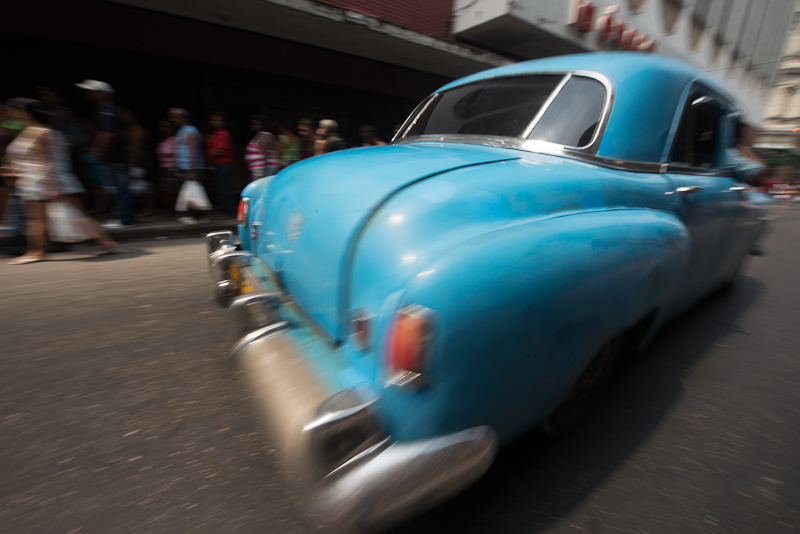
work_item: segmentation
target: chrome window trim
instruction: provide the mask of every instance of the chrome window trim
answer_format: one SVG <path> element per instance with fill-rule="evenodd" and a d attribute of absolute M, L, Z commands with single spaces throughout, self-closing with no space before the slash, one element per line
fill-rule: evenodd
<path fill-rule="evenodd" d="M 537 113 L 522 133 L 521 137 L 524 139 L 528 138 L 547 110 L 566 84 L 572 77 L 572 73 L 567 73 L 559 82 L 542 105 Z"/>
<path fill-rule="evenodd" d="M 725 176 L 729 174 L 723 163 L 721 167 L 710 170 L 708 168 L 694 167 L 690 165 L 671 161 L 674 145 L 682 119 L 685 115 L 688 103 L 693 91 L 700 89 L 707 95 L 717 100 L 725 112 L 723 116 L 727 123 L 721 127 L 720 131 L 723 141 L 731 132 L 726 131 L 732 119 L 742 115 L 742 111 L 738 107 L 737 103 L 729 96 L 712 87 L 699 78 L 695 78 L 687 83 L 682 92 L 664 148 L 662 155 L 662 161 L 674 170 L 666 171 L 677 174 L 693 174 Z"/>
<path fill-rule="evenodd" d="M 440 93 L 437 92 L 430 95 L 419 104 L 404 122 L 391 142 L 393 143 L 401 142 L 406 131 L 415 125 L 418 119 L 424 112 L 430 104 Z"/>
<path fill-rule="evenodd" d="M 581 76 L 594 79 L 603 84 L 606 90 L 606 102 L 598 126 L 590 143 L 583 147 L 571 147 L 551 142 L 512 137 L 451 134 L 445 135 L 426 135 L 410 137 L 397 137 L 393 140 L 393 144 L 412 143 L 459 143 L 504 148 L 571 158 L 587 163 L 613 169 L 641 173 L 664 174 L 664 173 L 727 177 L 729 173 L 724 169 L 709 169 L 674 163 L 629 161 L 595 156 L 608 123 L 616 95 L 613 84 L 607 77 L 597 72 L 581 70 L 571 71 L 543 71 L 532 73 L 522 73 L 507 77 L 534 75 L 565 75 L 524 132 L 529 135 L 535 125 L 541 118 L 566 84 L 574 76 Z M 400 136 L 410 127 L 438 94 L 438 92 L 431 95 L 421 103 L 406 121 L 398 132 Z M 676 132 L 672 130 L 668 139 L 671 144 Z M 682 114 L 683 106 L 678 113 L 678 121 Z M 682 97 L 683 103 L 688 94 L 688 90 Z M 696 80 L 688 84 L 690 88 Z M 719 92 L 711 90 L 715 95 Z M 729 99 L 723 100 L 730 104 Z"/>
<path fill-rule="evenodd" d="M 499 148 L 505 148 L 532 153 L 536 153 L 569 158 L 607 168 L 639 173 L 662 174 L 666 173 L 677 174 L 684 174 L 727 177 L 726 170 L 719 170 L 693 167 L 685 165 L 667 164 L 616 159 L 597 156 L 588 152 L 545 141 L 531 140 L 503 137 L 489 137 L 470 135 L 428 135 L 402 139 L 398 144 L 413 143 L 423 143 L 440 144 L 449 143 L 477 145 Z"/>
<path fill-rule="evenodd" d="M 569 80 L 576 75 L 596 80 L 602 84 L 606 91 L 606 99 L 597 127 L 589 144 L 582 147 L 567 147 L 572 151 L 578 151 L 590 155 L 596 154 L 609 119 L 616 95 L 613 85 L 609 78 L 597 72 L 580 70 L 552 70 L 521 73 L 505 76 L 487 78 L 469 83 L 478 83 L 489 80 L 524 76 L 541 75 L 562 75 L 562 79 L 534 117 L 524 132 L 527 137 Z M 495 136 L 490 138 L 482 136 L 453 134 L 443 135 L 427 135 L 410 137 L 405 137 L 405 133 L 418 119 L 427 107 L 441 92 L 435 92 L 423 101 L 406 120 L 392 141 L 393 144 L 448 138 L 447 142 L 455 142 L 468 143 L 472 140 L 471 144 L 482 144 L 490 146 L 505 146 L 526 150 L 530 150 L 520 146 L 513 146 L 515 142 L 521 144 L 529 141 L 524 138 Z M 555 146 L 564 146 L 544 141 L 535 141 L 539 143 L 545 143 Z M 451 88 L 454 89 L 468 84 L 462 84 Z M 482 141 L 475 143 L 474 139 L 481 139 Z"/>
<path fill-rule="evenodd" d="M 584 151 L 592 155 L 596 154 L 609 119 L 615 101 L 616 93 L 611 80 L 602 74 L 590 71 L 577 70 L 572 73 L 576 75 L 594 79 L 603 84 L 606 90 L 606 102 L 596 129 L 592 139 L 589 144 L 584 147 L 576 147 L 576 149 Z"/>

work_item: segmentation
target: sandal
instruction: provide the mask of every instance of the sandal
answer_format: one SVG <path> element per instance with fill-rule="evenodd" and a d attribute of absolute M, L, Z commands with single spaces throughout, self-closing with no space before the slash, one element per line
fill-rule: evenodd
<path fill-rule="evenodd" d="M 43 258 L 25 257 L 18 257 L 8 262 L 9 265 L 19 265 L 28 264 L 45 261 Z"/>

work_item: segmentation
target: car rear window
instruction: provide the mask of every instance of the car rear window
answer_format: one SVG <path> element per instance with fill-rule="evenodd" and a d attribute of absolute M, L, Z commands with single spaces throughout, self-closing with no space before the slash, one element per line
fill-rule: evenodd
<path fill-rule="evenodd" d="M 521 137 L 526 129 L 563 77 L 563 75 L 535 75 L 491 79 L 456 87 L 434 95 L 424 103 L 414 121 L 404 136 L 464 134 L 490 136 Z"/>
<path fill-rule="evenodd" d="M 529 139 L 547 141 L 571 147 L 584 147 L 590 144 L 600 122 L 606 99 L 606 91 L 604 85 L 595 79 L 579 76 L 572 76 L 536 124 L 528 137 Z"/>
<path fill-rule="evenodd" d="M 562 74 L 517 76 L 491 79 L 461 86 L 435 94 L 420 106 L 402 137 L 429 135 L 464 135 L 495 136 L 541 140 L 573 147 L 581 147 L 590 144 L 600 122 L 606 98 L 605 86 L 597 80 L 582 76 L 571 76 L 542 114 L 543 108 L 564 78 Z M 532 128 L 533 121 L 541 114 Z"/>

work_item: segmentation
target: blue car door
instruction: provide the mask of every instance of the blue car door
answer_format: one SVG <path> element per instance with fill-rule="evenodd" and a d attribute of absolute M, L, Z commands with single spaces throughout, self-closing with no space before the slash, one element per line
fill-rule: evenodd
<path fill-rule="evenodd" d="M 701 87 L 695 87 L 689 92 L 671 148 L 667 169 L 667 177 L 672 183 L 672 208 L 685 223 L 691 237 L 691 255 L 688 271 L 681 290 L 683 298 L 695 300 L 712 289 L 721 281 L 721 277 L 726 268 L 722 263 L 730 256 L 729 252 L 734 243 L 731 237 L 731 225 L 739 217 L 740 197 L 736 190 L 739 183 L 725 175 L 724 158 L 727 135 L 728 107 L 724 99 Z"/>

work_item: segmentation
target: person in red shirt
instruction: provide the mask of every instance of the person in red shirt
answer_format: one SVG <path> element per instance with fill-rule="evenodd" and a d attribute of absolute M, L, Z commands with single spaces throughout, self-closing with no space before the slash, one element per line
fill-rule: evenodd
<path fill-rule="evenodd" d="M 226 130 L 226 122 L 224 114 L 220 112 L 215 112 L 210 115 L 209 122 L 212 131 L 206 141 L 206 158 L 208 166 L 213 176 L 220 206 L 224 217 L 235 217 L 235 206 L 230 184 L 231 166 L 233 159 L 232 135 Z"/>

